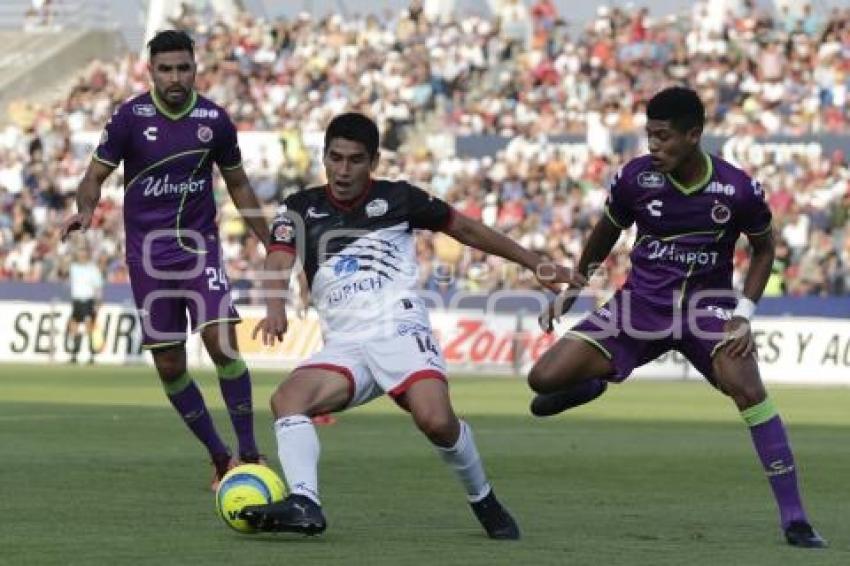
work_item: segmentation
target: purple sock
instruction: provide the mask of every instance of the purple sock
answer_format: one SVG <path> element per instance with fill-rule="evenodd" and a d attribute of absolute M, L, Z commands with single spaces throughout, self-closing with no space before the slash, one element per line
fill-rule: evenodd
<path fill-rule="evenodd" d="M 214 425 L 205 405 L 201 392 L 188 374 L 184 374 L 173 383 L 164 383 L 167 395 L 171 403 L 188 427 L 201 442 L 205 445 L 211 456 L 219 455 L 230 452 L 216 432 Z"/>
<path fill-rule="evenodd" d="M 750 431 L 755 447 L 771 486 L 780 512 L 780 520 L 783 528 L 793 521 L 807 521 L 799 492 L 794 457 L 781 419 L 769 399 L 762 403 L 744 411 L 744 417 L 750 425 Z M 767 420 L 755 419 L 757 424 L 751 424 L 747 416 L 760 411 L 763 417 L 773 414 Z M 767 403 L 770 407 L 762 407 Z"/>
<path fill-rule="evenodd" d="M 238 359 L 225 366 L 217 366 L 220 388 L 231 419 L 232 424 L 238 440 L 239 454 L 250 460 L 254 459 L 259 454 L 254 435 L 252 401 L 252 391 L 250 374 L 243 360 Z"/>

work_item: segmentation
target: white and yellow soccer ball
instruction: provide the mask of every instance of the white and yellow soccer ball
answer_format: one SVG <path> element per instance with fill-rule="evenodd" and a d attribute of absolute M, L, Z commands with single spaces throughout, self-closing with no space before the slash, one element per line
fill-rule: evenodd
<path fill-rule="evenodd" d="M 216 492 L 216 507 L 219 514 L 226 524 L 233 529 L 241 533 L 252 533 L 256 530 L 246 521 L 239 518 L 239 514 L 244 507 L 250 505 L 268 504 L 283 499 L 286 494 L 285 484 L 273 470 L 265 466 L 256 464 L 242 464 L 229 471 L 222 479 Z"/>

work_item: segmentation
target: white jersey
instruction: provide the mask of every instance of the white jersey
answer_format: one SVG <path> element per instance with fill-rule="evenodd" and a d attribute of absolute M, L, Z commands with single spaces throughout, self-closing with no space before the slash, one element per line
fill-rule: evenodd
<path fill-rule="evenodd" d="M 81 263 L 73 262 L 69 269 L 69 275 L 72 300 L 81 301 L 94 299 L 100 297 L 104 282 L 100 270 L 94 262 Z"/>
<path fill-rule="evenodd" d="M 292 195 L 285 200 L 272 224 L 270 250 L 283 249 L 297 254 L 303 264 L 326 340 L 360 341 L 370 336 L 397 335 L 401 323 L 429 325 L 425 307 L 417 297 L 418 267 L 413 229 L 441 230 L 449 224 L 453 211 L 448 204 L 405 182 L 374 180 L 360 198 L 350 204 L 337 201 L 327 187 L 312 188 Z"/>

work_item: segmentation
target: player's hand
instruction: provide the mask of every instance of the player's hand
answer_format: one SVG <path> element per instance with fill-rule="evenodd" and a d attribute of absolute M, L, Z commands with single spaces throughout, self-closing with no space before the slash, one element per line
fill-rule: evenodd
<path fill-rule="evenodd" d="M 556 293 L 560 293 L 562 289 L 562 285 L 566 284 L 570 289 L 579 289 L 583 287 L 587 284 L 587 279 L 580 273 L 576 270 L 552 262 L 544 261 L 539 263 L 535 268 L 535 277 L 545 287 Z"/>
<path fill-rule="evenodd" d="M 70 233 L 76 230 L 84 232 L 90 227 L 92 220 L 92 213 L 88 212 L 78 212 L 67 218 L 62 224 L 60 234 L 60 238 L 64 241 Z"/>
<path fill-rule="evenodd" d="M 725 336 L 721 347 L 725 350 L 730 357 L 745 357 L 751 355 L 755 350 L 755 343 L 748 320 L 742 317 L 734 317 L 725 323 L 724 328 Z"/>
<path fill-rule="evenodd" d="M 269 313 L 266 317 L 259 321 L 252 332 L 252 339 L 256 340 L 258 333 L 262 332 L 262 342 L 264 346 L 274 346 L 276 340 L 282 342 L 288 326 L 287 318 L 285 311 L 280 310 L 273 314 Z"/>
<path fill-rule="evenodd" d="M 539 326 L 544 333 L 551 333 L 554 329 L 554 325 L 561 316 L 570 310 L 576 299 L 580 293 L 580 288 L 570 288 L 559 294 L 549 303 L 547 308 L 539 315 L 538 320 Z"/>

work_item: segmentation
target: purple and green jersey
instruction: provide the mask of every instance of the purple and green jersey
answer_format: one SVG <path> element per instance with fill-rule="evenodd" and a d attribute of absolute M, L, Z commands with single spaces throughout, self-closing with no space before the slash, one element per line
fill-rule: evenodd
<path fill-rule="evenodd" d="M 93 159 L 115 168 L 123 160 L 125 182 L 124 213 L 127 264 L 140 264 L 147 255 L 150 265 L 167 266 L 201 254 L 218 253 L 219 241 L 215 219 L 217 211 L 212 188 L 212 170 L 214 162 L 222 171 L 241 167 L 241 154 L 238 146 L 235 126 L 222 108 L 193 91 L 188 107 L 178 114 L 172 113 L 150 92 L 128 100 L 119 107 L 106 125 Z"/>
<path fill-rule="evenodd" d="M 720 158 L 704 154 L 708 166 L 705 177 L 691 187 L 685 187 L 669 176 L 655 170 L 648 155 L 633 159 L 621 169 L 613 181 L 605 213 L 614 224 L 624 229 L 636 222 L 637 236 L 631 255 L 631 271 L 623 288 L 658 306 L 686 305 L 696 292 L 720 291 L 728 296 L 719 303 L 735 305 L 731 296 L 734 248 L 740 234 L 758 235 L 771 231 L 771 213 L 765 201 L 762 186 L 741 170 Z"/>
<path fill-rule="evenodd" d="M 757 235 L 771 231 L 771 216 L 760 185 L 739 169 L 717 157 L 705 155 L 707 169 L 705 177 L 691 187 L 685 187 L 653 168 L 649 155 L 628 162 L 614 180 L 605 212 L 611 222 L 624 229 L 636 222 L 637 236 L 631 255 L 632 268 L 625 284 L 610 300 L 572 328 L 568 333 L 591 344 L 610 360 L 614 370 L 608 380 L 623 381 L 634 370 L 672 349 L 680 352 L 710 381 L 715 382 L 713 358 L 726 339 L 725 327 L 736 301 L 732 286 L 734 244 L 742 233 Z"/>

